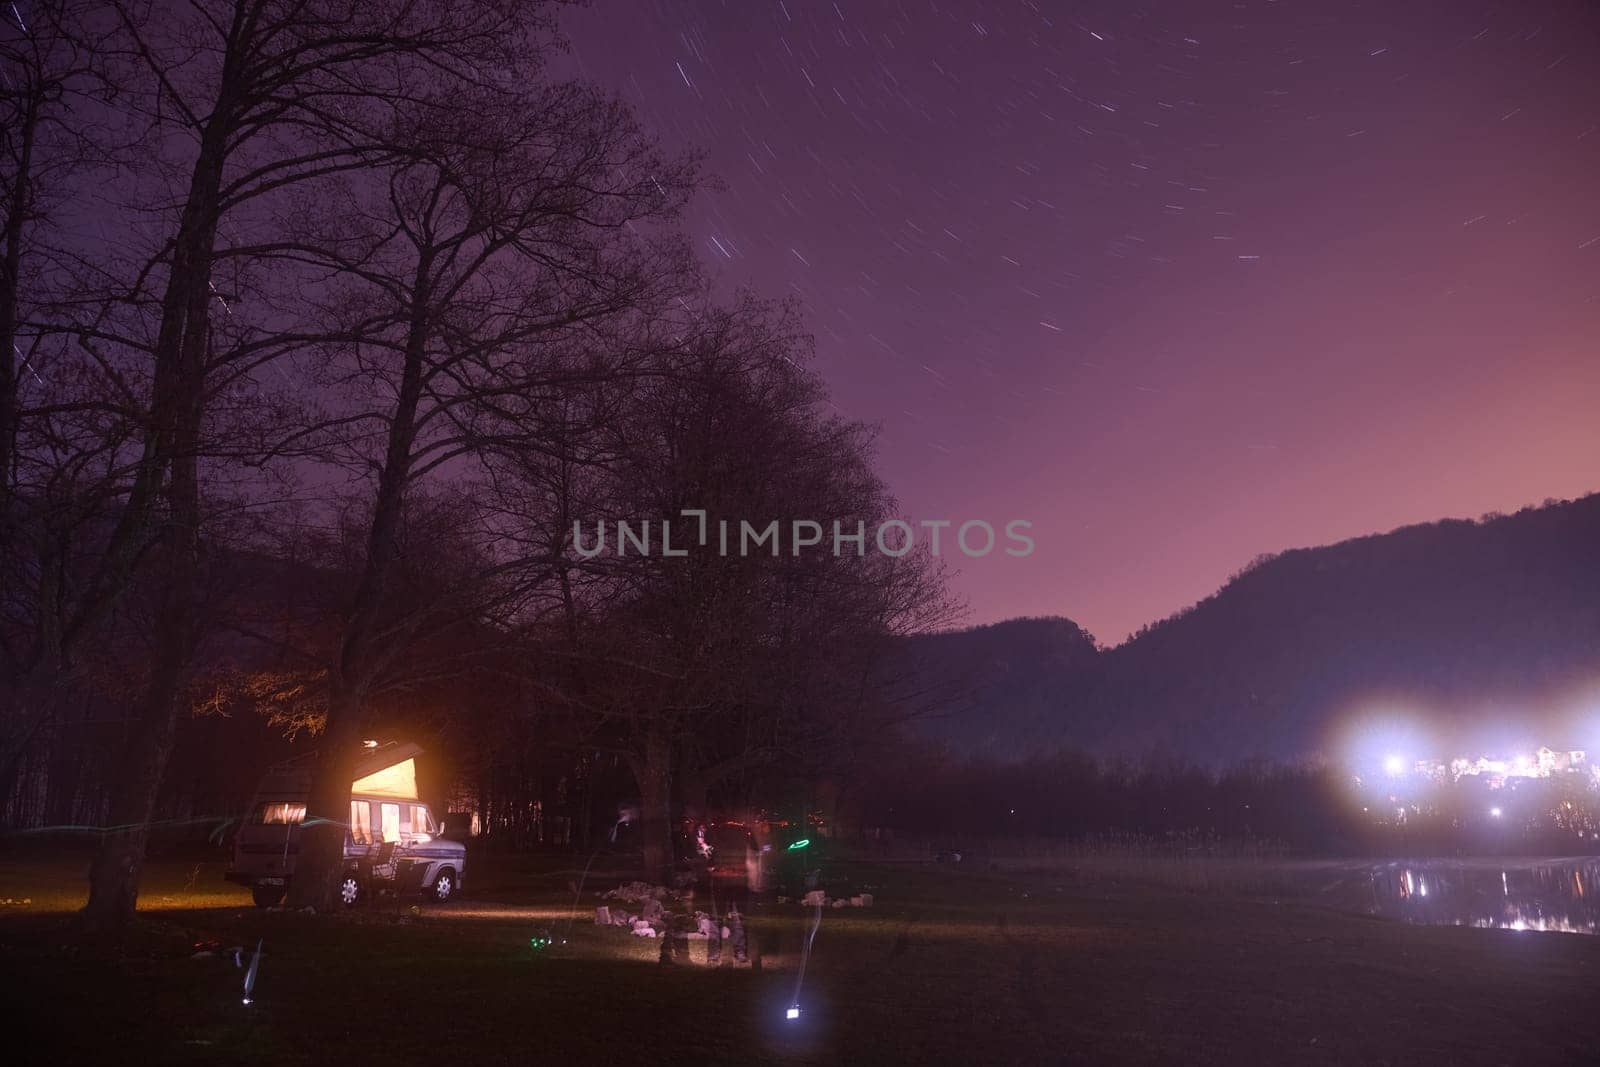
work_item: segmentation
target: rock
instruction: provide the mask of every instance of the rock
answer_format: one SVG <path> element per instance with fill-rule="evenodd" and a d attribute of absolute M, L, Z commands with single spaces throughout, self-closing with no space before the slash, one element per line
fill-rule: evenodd
<path fill-rule="evenodd" d="M 597 905 L 595 921 L 596 925 L 611 925 L 613 922 L 610 907 Z"/>

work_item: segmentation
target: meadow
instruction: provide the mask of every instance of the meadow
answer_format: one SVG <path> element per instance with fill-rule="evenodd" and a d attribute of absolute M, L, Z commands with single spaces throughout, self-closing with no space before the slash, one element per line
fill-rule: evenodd
<path fill-rule="evenodd" d="M 1265 892 L 1231 860 L 1225 877 L 1112 866 L 837 861 L 825 875 L 874 893 L 872 908 L 827 908 L 797 997 L 797 968 L 810 911 L 771 900 L 750 909 L 751 965 L 706 966 L 703 941 L 666 966 L 654 941 L 593 924 L 598 894 L 628 875 L 604 864 L 590 871 L 575 909 L 572 862 L 521 857 L 480 862 L 463 898 L 445 906 L 386 900 L 334 916 L 254 909 L 212 858 L 153 861 L 135 930 L 116 945 L 84 941 L 75 930 L 85 855 L 32 850 L 0 859 L 0 991 L 12 1012 L 11 1040 L 27 1062 L 92 1063 L 130 1056 L 158 1063 L 363 1063 L 692 1062 L 1318 1062 L 1561 1063 L 1585 1060 L 1600 1043 L 1600 937 L 1401 924 Z M 245 963 L 259 941 L 263 952 L 252 1004 L 242 1004 L 242 974 L 227 949 L 243 946 Z M 802 1017 L 787 1021 L 784 1009 L 798 999 Z M 531 940 L 548 933 L 556 944 L 536 949 Z"/>

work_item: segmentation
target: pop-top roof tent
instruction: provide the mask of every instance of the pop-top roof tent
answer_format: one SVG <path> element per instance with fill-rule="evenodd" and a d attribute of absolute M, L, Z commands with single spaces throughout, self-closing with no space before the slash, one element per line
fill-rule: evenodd
<path fill-rule="evenodd" d="M 355 764 L 352 794 L 403 800 L 418 800 L 414 759 L 424 751 L 420 746 L 408 742 L 386 744 L 366 749 Z M 259 795 L 262 799 L 301 799 L 309 793 L 316 752 L 308 754 L 276 765 L 269 769 L 261 785 Z"/>
<path fill-rule="evenodd" d="M 412 742 L 377 748 L 370 751 L 357 765 L 357 776 L 352 785 L 352 794 L 407 800 L 418 800 L 414 760 L 423 750 Z"/>

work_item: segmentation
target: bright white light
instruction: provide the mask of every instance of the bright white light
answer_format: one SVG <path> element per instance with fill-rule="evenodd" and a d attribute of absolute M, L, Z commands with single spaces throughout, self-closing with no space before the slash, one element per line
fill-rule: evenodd
<path fill-rule="evenodd" d="M 242 1004 L 246 1006 L 250 1005 L 252 1002 L 251 998 L 246 997 L 242 999 Z"/>
<path fill-rule="evenodd" d="M 786 1012 L 786 1018 L 789 1020 L 794 1020 L 800 1018 L 800 1008 L 797 1006 L 790 1006 Z"/>
<path fill-rule="evenodd" d="M 1397 777 L 1403 774 L 1405 769 L 1405 761 L 1403 757 L 1397 754 L 1391 754 L 1384 760 L 1384 768 L 1387 774 L 1391 776 Z"/>
<path fill-rule="evenodd" d="M 1503 815 L 1501 807 L 1492 807 L 1489 811 L 1490 816 L 1494 818 L 1499 818 Z"/>

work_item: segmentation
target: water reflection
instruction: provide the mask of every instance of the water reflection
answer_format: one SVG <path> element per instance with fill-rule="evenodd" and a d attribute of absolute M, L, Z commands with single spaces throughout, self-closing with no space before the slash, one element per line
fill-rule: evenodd
<path fill-rule="evenodd" d="M 1393 863 L 1374 868 L 1371 873 L 1372 910 L 1375 914 L 1414 923 L 1593 934 L 1600 933 L 1600 859 L 1591 858 L 1511 866 L 1474 862 Z"/>

